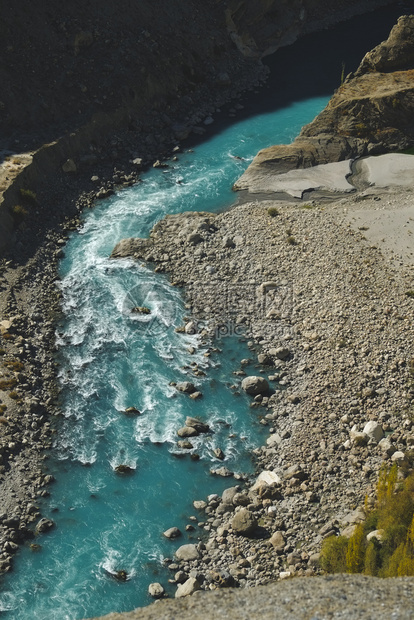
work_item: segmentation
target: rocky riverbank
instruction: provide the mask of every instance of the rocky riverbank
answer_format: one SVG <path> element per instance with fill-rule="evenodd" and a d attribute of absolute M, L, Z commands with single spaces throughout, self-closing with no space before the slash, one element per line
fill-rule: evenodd
<path fill-rule="evenodd" d="M 168 271 L 174 284 L 185 284 L 191 328 L 222 336 L 231 325 L 244 327 L 253 351 L 261 350 L 257 358 L 259 372 L 272 385 L 270 392 L 252 397 L 252 415 L 258 415 L 269 428 L 268 444 L 256 452 L 259 480 L 244 489 L 231 484 L 223 497 L 195 498 L 206 502 L 199 518 L 209 539 L 198 546 L 191 559 L 171 563 L 172 579 L 196 579 L 200 587 L 208 589 L 228 585 L 252 586 L 290 575 L 311 575 L 318 571 L 318 555 L 323 538 L 330 533 L 346 531 L 362 517 L 360 509 L 366 495 L 372 498 L 381 464 L 395 460 L 404 466 L 411 467 L 413 392 L 413 259 L 405 261 L 390 253 L 386 242 L 373 245 L 366 236 L 366 227 L 349 225 L 362 203 L 365 211 L 384 216 L 410 207 L 412 189 L 370 190 L 327 203 L 291 203 L 267 200 L 245 203 L 219 215 L 192 213 L 169 216 L 157 224 L 148 241 L 121 242 L 113 256 L 130 255 L 156 263 L 158 271 Z M 244 372 L 242 363 L 233 381 L 239 390 Z M 412 220 L 399 224 L 412 227 Z"/>

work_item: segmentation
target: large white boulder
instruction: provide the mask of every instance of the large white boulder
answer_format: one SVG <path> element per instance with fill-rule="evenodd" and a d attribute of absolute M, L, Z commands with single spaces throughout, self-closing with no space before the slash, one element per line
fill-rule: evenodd
<path fill-rule="evenodd" d="M 384 432 L 382 426 L 378 422 L 374 421 L 369 421 L 364 427 L 363 431 L 369 438 L 374 440 L 378 443 L 384 436 Z"/>

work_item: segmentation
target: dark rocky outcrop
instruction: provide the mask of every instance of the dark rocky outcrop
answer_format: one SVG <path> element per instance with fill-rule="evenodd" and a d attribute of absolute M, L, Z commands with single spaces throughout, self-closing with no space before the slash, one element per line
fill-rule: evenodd
<path fill-rule="evenodd" d="M 269 175 L 280 174 L 293 169 L 340 161 L 366 155 L 406 149 L 414 146 L 414 132 L 412 121 L 414 110 L 414 16 L 405 16 L 400 18 L 387 40 L 366 55 L 356 73 L 348 77 L 336 92 L 326 107 L 312 123 L 304 127 L 297 139 L 290 145 L 277 145 L 260 151 L 247 171 L 234 185 L 237 190 L 248 189 L 254 184 L 254 191 L 266 191 L 266 179 Z"/>

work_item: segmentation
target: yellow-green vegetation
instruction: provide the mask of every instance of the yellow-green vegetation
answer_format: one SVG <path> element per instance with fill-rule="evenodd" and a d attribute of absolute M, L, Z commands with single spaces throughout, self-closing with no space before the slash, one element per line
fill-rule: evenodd
<path fill-rule="evenodd" d="M 18 400 L 20 398 L 19 394 L 15 391 L 12 391 L 9 393 L 9 397 L 14 400 Z"/>
<path fill-rule="evenodd" d="M 269 207 L 267 211 L 268 215 L 271 217 L 275 217 L 280 214 L 279 213 L 278 209 L 274 207 Z"/>
<path fill-rule="evenodd" d="M 407 290 L 405 294 L 407 297 L 414 298 L 414 290 Z"/>
<path fill-rule="evenodd" d="M 414 576 L 414 473 L 410 474 L 403 482 L 397 483 L 398 467 L 394 465 L 390 468 L 385 467 L 381 470 L 378 484 L 376 505 L 370 510 L 365 508 L 366 520 L 358 525 L 349 540 L 345 536 L 330 537 L 324 541 L 321 554 L 321 565 L 324 570 L 331 573 L 362 573 L 367 575 L 383 577 Z M 367 537 L 371 532 L 375 532 L 369 540 Z"/>
<path fill-rule="evenodd" d="M 367 127 L 363 122 L 360 122 L 355 124 L 355 131 L 356 135 L 360 137 L 364 136 L 367 132 L 368 128 Z"/>
<path fill-rule="evenodd" d="M 14 378 L 9 378 L 7 379 L 1 379 L 0 382 L 0 390 L 9 390 L 16 386 L 18 381 Z"/>
<path fill-rule="evenodd" d="M 29 203 L 36 204 L 37 204 L 37 197 L 36 193 L 31 190 L 22 188 L 21 190 L 20 188 L 20 194 L 23 200 L 24 200 Z"/>
<path fill-rule="evenodd" d="M 345 80 L 345 72 L 346 66 L 345 62 L 342 62 L 341 79 L 341 83 L 340 81 L 341 87 L 344 84 Z"/>
<path fill-rule="evenodd" d="M 14 219 L 17 223 L 21 223 L 28 215 L 28 213 L 29 213 L 27 209 L 21 205 L 14 205 L 12 208 L 12 215 Z"/>
<path fill-rule="evenodd" d="M 5 367 L 16 372 L 21 371 L 25 368 L 24 367 L 23 363 L 17 360 L 7 360 L 3 362 L 4 367 Z"/>

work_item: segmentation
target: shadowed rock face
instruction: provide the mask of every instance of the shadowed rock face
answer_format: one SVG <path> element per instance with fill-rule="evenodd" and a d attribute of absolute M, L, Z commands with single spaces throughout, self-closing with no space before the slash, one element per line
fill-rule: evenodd
<path fill-rule="evenodd" d="M 327 26 L 337 20 L 346 18 L 374 7 L 373 2 L 362 2 L 358 0 L 338 1 L 334 3 L 326 3 L 319 0 L 256 0 L 252 2 L 248 0 L 229 0 L 224 9 L 227 28 L 231 38 L 241 53 L 248 57 L 262 57 L 272 53 L 282 46 L 290 44 L 297 39 L 300 34 L 313 29 L 316 24 Z M 376 6 L 388 4 L 384 2 L 376 2 Z"/>
<path fill-rule="evenodd" d="M 260 151 L 247 171 L 235 184 L 235 189 L 247 189 L 254 185 L 256 191 L 268 191 L 266 181 L 269 175 L 280 174 L 293 169 L 340 161 L 358 156 L 401 150 L 414 146 L 414 128 L 412 122 L 414 110 L 414 16 L 404 16 L 399 19 L 388 39 L 366 55 L 356 73 L 350 75 L 336 92 L 325 109 L 314 121 L 305 127 L 292 145 L 278 145 Z"/>
<path fill-rule="evenodd" d="M 310 20 L 315 28 L 328 16 L 332 21 L 344 18 L 344 8 L 349 16 L 365 9 L 387 4 L 390 0 L 339 0 L 327 8 L 318 0 L 258 0 L 253 3 L 247 0 L 210 0 L 200 3 L 195 0 L 143 0 L 139 2 L 96 0 L 81 4 L 72 0 L 62 5 L 50 0 L 35 4 L 29 0 L 21 0 L 16 6 L 4 2 L 0 7 L 0 83 L 8 85 L 0 93 L 0 133 L 3 142 L 18 131 L 26 133 L 25 140 L 38 135 L 38 142 L 54 139 L 63 132 L 72 130 L 90 120 L 93 115 L 111 114 L 120 109 L 127 109 L 132 114 L 151 102 L 155 106 L 168 106 L 168 102 L 184 94 L 189 95 L 201 81 L 217 87 L 233 84 L 238 63 L 246 62 L 246 57 L 258 58 L 293 41 L 306 29 Z"/>
<path fill-rule="evenodd" d="M 392 30 L 388 39 L 366 54 L 359 67 L 356 73 L 357 76 L 370 72 L 389 72 L 406 70 L 414 68 L 414 21 L 412 16 L 404 16 L 399 19 L 398 23 Z"/>

